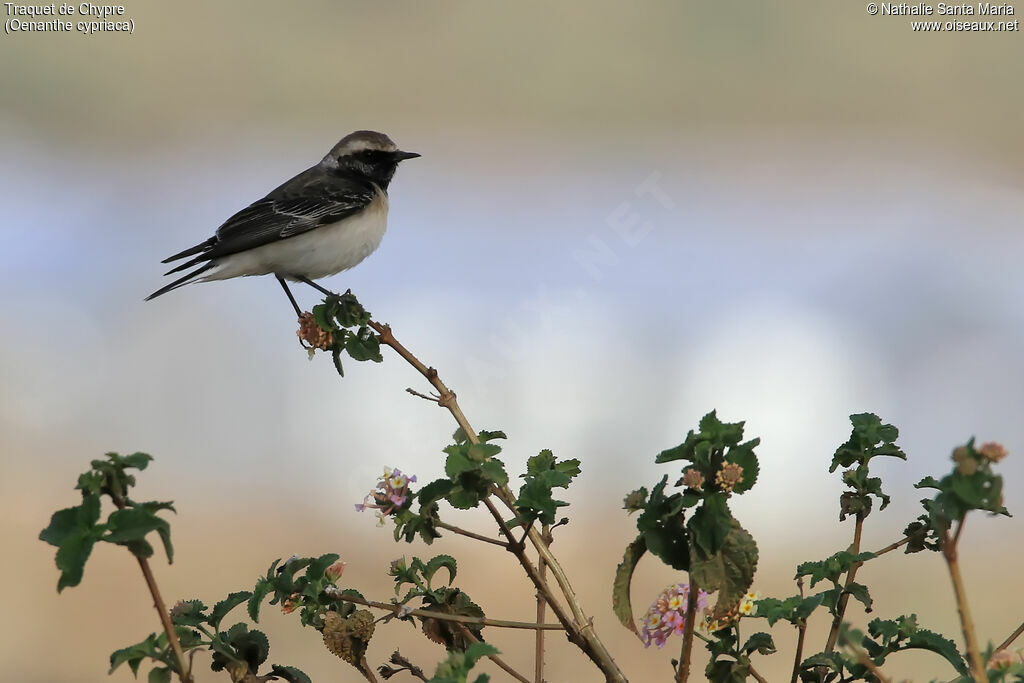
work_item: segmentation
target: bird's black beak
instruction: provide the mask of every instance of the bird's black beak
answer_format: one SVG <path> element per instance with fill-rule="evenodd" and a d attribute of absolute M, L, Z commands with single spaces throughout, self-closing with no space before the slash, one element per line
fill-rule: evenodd
<path fill-rule="evenodd" d="M 416 158 L 421 156 L 419 153 L 403 151 L 399 150 L 392 153 L 394 160 L 397 162 L 403 161 L 409 159 Z"/>

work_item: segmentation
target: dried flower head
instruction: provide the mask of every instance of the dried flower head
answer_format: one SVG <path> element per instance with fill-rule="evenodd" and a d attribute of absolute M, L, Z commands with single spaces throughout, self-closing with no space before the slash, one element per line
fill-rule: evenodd
<path fill-rule="evenodd" d="M 681 483 L 685 486 L 696 490 L 700 490 L 705 482 L 705 478 L 703 474 L 694 468 L 688 468 L 684 471 Z"/>
<path fill-rule="evenodd" d="M 742 482 L 743 468 L 735 463 L 730 463 L 726 462 L 716 474 L 715 481 L 719 488 L 726 492 L 731 492 L 738 483 Z"/>
<path fill-rule="evenodd" d="M 289 614 L 295 611 L 301 604 L 301 595 L 298 593 L 293 593 L 286 599 L 282 603 L 281 609 L 284 614 Z"/>
<path fill-rule="evenodd" d="M 1007 449 L 1001 444 L 994 442 L 988 442 L 979 447 L 977 453 L 990 462 L 998 463 L 999 462 L 1008 455 Z"/>
<path fill-rule="evenodd" d="M 299 317 L 299 328 L 296 335 L 307 345 L 307 348 L 314 349 L 329 350 L 333 344 L 333 335 L 319 327 L 311 313 L 305 312 Z"/>
<path fill-rule="evenodd" d="M 664 646 L 668 637 L 674 634 L 681 634 L 685 628 L 685 615 L 689 600 L 689 584 L 679 584 L 669 585 L 658 597 L 648 610 L 644 618 L 641 634 L 641 638 L 645 647 L 649 647 L 653 642 L 659 649 Z M 708 595 L 705 591 L 701 590 L 698 595 L 696 607 L 698 611 L 706 609 Z"/>

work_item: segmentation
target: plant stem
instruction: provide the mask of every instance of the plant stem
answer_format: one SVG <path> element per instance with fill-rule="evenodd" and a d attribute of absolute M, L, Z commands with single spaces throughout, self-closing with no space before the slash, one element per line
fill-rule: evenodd
<path fill-rule="evenodd" d="M 538 629 L 535 634 L 535 670 L 534 674 L 535 683 L 543 683 L 544 661 L 544 631 Z M 539 590 L 536 595 L 536 622 L 544 623 L 546 616 L 546 608 L 547 604 L 542 594 Z M 546 583 L 546 577 L 547 565 L 542 556 L 538 562 L 538 573 L 542 581 Z M 542 536 L 549 545 L 553 541 L 549 525 L 543 525 Z"/>
<path fill-rule="evenodd" d="M 884 675 L 868 654 L 862 647 L 851 642 L 847 644 L 854 652 L 858 658 L 859 663 L 863 665 L 882 683 L 891 683 L 891 679 Z"/>
<path fill-rule="evenodd" d="M 798 640 L 794 657 L 794 664 L 790 683 L 798 683 L 799 675 L 799 667 L 802 661 L 802 654 L 807 626 L 806 619 L 802 619 L 797 626 L 798 632 Z M 801 575 L 796 581 L 801 599 L 804 599 L 804 580 Z"/>
<path fill-rule="evenodd" d="M 193 683 L 189 662 L 187 662 L 171 618 L 147 559 L 135 555 L 136 559 L 139 565 L 152 598 L 162 626 L 174 655 L 178 668 L 178 676 L 181 683 Z M 115 489 L 110 492 L 111 500 L 120 511 L 126 508 L 126 502 L 124 493 L 114 481 Z"/>
<path fill-rule="evenodd" d="M 515 554 L 534 585 L 542 592 L 558 618 L 567 631 L 570 639 L 605 673 L 607 680 L 625 683 L 626 679 L 600 639 L 595 635 L 592 622 L 585 616 L 560 564 L 552 554 L 536 529 L 529 529 L 528 537 L 554 576 L 573 614 L 575 623 L 569 620 L 549 589 L 512 535 L 508 531 L 500 513 L 489 499 L 484 499 L 485 503 L 503 531 L 509 544 L 509 550 Z M 396 339 L 389 326 L 372 320 L 367 324 L 378 333 L 381 343 L 390 347 L 427 379 L 438 393 L 438 405 L 448 409 L 471 443 L 479 443 L 479 439 L 458 404 L 456 394 L 450 390 L 440 378 L 436 369 L 428 367 L 423 363 Z M 508 488 L 503 486 L 497 489 L 500 499 L 514 511 L 514 498 Z"/>
<path fill-rule="evenodd" d="M 531 683 L 529 679 L 520 674 L 497 655 L 491 654 L 487 657 L 503 670 L 521 683 Z M 460 625 L 460 629 L 465 637 L 472 643 L 477 643 L 481 641 L 470 631 L 465 627 Z"/>
<path fill-rule="evenodd" d="M 968 662 L 970 666 L 972 678 L 978 683 L 987 683 L 988 679 L 984 662 L 982 660 L 975 633 L 974 625 L 970 612 L 966 596 L 964 584 L 959 568 L 957 546 L 965 521 L 966 517 L 959 521 L 952 540 L 947 529 L 943 538 L 942 551 L 948 567 L 952 582 L 963 633 L 967 648 Z"/>
<path fill-rule="evenodd" d="M 401 605 L 364 599 L 354 595 L 344 594 L 337 591 L 328 591 L 327 595 L 337 600 L 349 602 L 392 612 L 397 616 L 402 613 L 407 615 L 466 624 L 472 624 L 502 628 L 529 630 L 564 630 L 560 624 L 548 624 L 492 619 L 484 617 L 475 617 L 453 614 L 449 614 L 423 609 L 417 609 L 409 610 L 403 613 Z"/>
<path fill-rule="evenodd" d="M 798 683 L 799 679 L 799 668 L 802 661 L 802 655 L 807 625 L 805 620 L 801 620 L 798 626 L 798 640 L 794 660 L 793 669 L 791 677 L 791 683 Z"/>
<path fill-rule="evenodd" d="M 911 540 L 910 537 L 904 537 L 904 538 L 889 545 L 873 553 L 877 557 L 897 549 L 908 543 Z"/>
<path fill-rule="evenodd" d="M 439 520 L 434 522 L 434 526 L 451 531 L 454 533 L 487 543 L 495 545 L 507 549 L 508 545 L 503 541 L 469 531 L 453 525 L 448 524 Z"/>
<path fill-rule="evenodd" d="M 1013 642 L 1018 637 L 1024 632 L 1024 623 L 1021 623 L 1014 632 L 1003 641 L 993 652 L 1005 649 L 1010 646 Z"/>
<path fill-rule="evenodd" d="M 863 563 L 859 562 L 851 565 L 846 577 L 843 590 L 838 599 L 836 612 L 826 644 L 825 652 L 830 653 L 834 650 L 850 596 L 848 589 L 853 584 L 857 571 Z M 854 539 L 849 552 L 856 555 L 860 552 L 863 523 L 865 517 L 864 513 L 858 513 L 856 517 Z"/>
<path fill-rule="evenodd" d="M 688 597 L 683 636 L 683 641 L 679 666 L 676 670 L 676 683 L 685 683 L 689 678 L 693 641 L 696 619 L 697 604 L 699 600 L 699 588 L 691 574 L 690 579 Z"/>
<path fill-rule="evenodd" d="M 751 676 L 753 676 L 758 683 L 767 683 L 767 680 L 756 671 L 752 665 L 748 665 L 748 671 Z"/>

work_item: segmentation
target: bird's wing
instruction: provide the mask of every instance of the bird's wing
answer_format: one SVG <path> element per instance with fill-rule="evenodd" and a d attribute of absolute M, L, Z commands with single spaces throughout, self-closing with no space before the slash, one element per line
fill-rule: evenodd
<path fill-rule="evenodd" d="M 267 195 L 229 218 L 210 239 L 170 257 L 162 262 L 167 263 L 191 256 L 196 257 L 168 272 L 173 273 L 203 262 L 255 248 L 278 240 L 297 235 L 355 214 L 370 205 L 381 192 L 375 185 L 335 177 L 327 177 L 315 167 L 290 180 Z"/>
<path fill-rule="evenodd" d="M 211 259 L 244 251 L 285 238 L 297 235 L 355 214 L 367 207 L 374 200 L 376 192 L 372 189 L 355 191 L 351 190 L 326 194 L 274 198 L 270 197 L 258 201 L 229 218 L 215 233 L 216 241 L 204 255 Z"/>

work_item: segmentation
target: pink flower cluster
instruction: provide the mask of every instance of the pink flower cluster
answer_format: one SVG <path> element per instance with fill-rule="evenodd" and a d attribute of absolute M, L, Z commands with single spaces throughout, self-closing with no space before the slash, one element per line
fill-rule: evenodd
<path fill-rule="evenodd" d="M 361 512 L 368 508 L 377 510 L 378 523 L 383 525 L 385 516 L 390 515 L 405 505 L 409 484 L 416 481 L 416 476 L 406 476 L 399 469 L 385 468 L 383 477 L 377 484 L 376 488 L 365 497 L 362 503 L 355 505 L 355 509 Z"/>
<path fill-rule="evenodd" d="M 645 616 L 641 634 L 641 638 L 645 647 L 649 647 L 653 642 L 659 649 L 664 646 L 668 637 L 674 634 L 681 634 L 685 628 L 685 617 L 689 599 L 689 585 L 680 583 L 668 586 L 658 597 L 648 610 Z M 696 610 L 700 613 L 707 608 L 707 601 L 708 595 L 705 591 L 701 590 L 698 595 Z"/>

